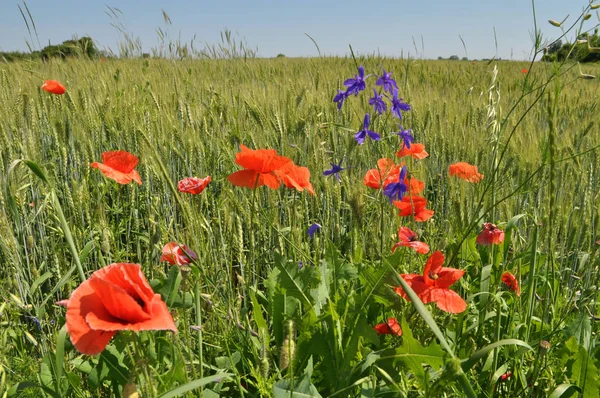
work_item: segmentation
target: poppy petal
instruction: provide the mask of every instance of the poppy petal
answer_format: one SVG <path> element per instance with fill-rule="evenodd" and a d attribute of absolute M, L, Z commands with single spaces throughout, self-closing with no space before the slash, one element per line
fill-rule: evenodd
<path fill-rule="evenodd" d="M 133 181 L 137 182 L 140 186 L 142 184 L 140 176 L 136 170 L 132 170 L 132 171 L 128 173 L 124 173 L 114 169 L 102 163 L 94 162 L 90 164 L 91 167 L 100 169 L 103 174 L 107 177 L 112 179 L 120 184 L 127 184 Z"/>
<path fill-rule="evenodd" d="M 467 304 L 462 297 L 455 292 L 451 290 L 447 289 L 432 289 L 431 294 L 433 300 L 441 310 L 451 313 L 457 314 L 462 312 L 466 310 Z"/>
<path fill-rule="evenodd" d="M 134 170 L 139 161 L 138 157 L 126 151 L 122 150 L 118 150 L 116 151 L 109 151 L 102 154 L 103 163 L 113 169 L 121 172 L 122 173 L 127 174 Z"/>
<path fill-rule="evenodd" d="M 86 316 L 90 313 L 95 312 L 104 314 L 107 313 L 100 298 L 95 293 L 88 280 L 82 283 L 73 293 L 67 305 L 66 318 L 66 327 L 70 337 L 71 341 L 78 351 L 88 355 L 94 355 L 102 352 L 114 334 L 114 332 L 98 331 L 92 330 L 86 321 Z"/>
<path fill-rule="evenodd" d="M 151 318 L 142 322 L 132 323 L 127 323 L 119 322 L 116 318 L 98 316 L 95 312 L 87 315 L 87 321 L 92 328 L 111 331 L 130 330 L 138 332 L 144 330 L 171 330 L 177 333 L 177 329 L 170 313 L 165 303 L 161 299 L 160 295 L 156 294 L 150 304 L 151 314 Z"/>
<path fill-rule="evenodd" d="M 436 251 L 429 257 L 426 263 L 424 270 L 423 276 L 425 284 L 431 286 L 435 284 L 436 280 L 432 279 L 432 275 L 436 275 L 442 270 L 442 266 L 445 258 L 441 251 Z"/>
<path fill-rule="evenodd" d="M 430 249 L 429 245 L 423 242 L 419 241 L 413 241 L 415 242 L 410 242 L 409 244 L 417 253 L 422 254 L 427 254 L 430 250 Z"/>
<path fill-rule="evenodd" d="M 445 267 L 443 267 L 437 272 L 438 278 L 435 282 L 436 287 L 443 288 L 447 288 L 460 279 L 464 275 L 465 271 L 457 269 Z"/>
<path fill-rule="evenodd" d="M 260 174 L 259 172 L 253 170 L 245 169 L 246 170 L 241 170 L 227 176 L 227 179 L 234 185 L 253 189 L 259 186 L 258 183 L 258 178 Z"/>
<path fill-rule="evenodd" d="M 100 278 L 117 286 L 124 290 L 130 295 L 135 298 L 140 298 L 147 306 L 154 295 L 154 293 L 142 272 L 140 264 L 122 263 L 114 263 L 93 273 L 92 277 Z"/>
<path fill-rule="evenodd" d="M 139 303 L 123 289 L 111 283 L 100 278 L 90 278 L 89 282 L 92 287 L 98 296 L 102 298 L 102 303 L 110 315 L 117 320 L 127 323 L 137 323 L 145 321 L 151 318 L 150 316 L 142 307 L 143 302 Z"/>

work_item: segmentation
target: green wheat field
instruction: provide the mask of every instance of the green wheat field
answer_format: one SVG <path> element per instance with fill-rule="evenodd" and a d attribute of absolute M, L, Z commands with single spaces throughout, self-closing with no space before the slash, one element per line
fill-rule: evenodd
<path fill-rule="evenodd" d="M 534 397 L 600 396 L 599 286 L 600 278 L 600 81 L 582 78 L 578 64 L 498 61 L 439 61 L 358 56 L 345 58 L 192 60 L 136 59 L 76 59 L 0 64 L 0 202 L 0 397 L 34 396 L 67 397 L 198 397 L 458 397 L 465 396 Z M 74 347 L 65 328 L 65 308 L 55 303 L 65 299 L 91 274 L 112 263 L 136 263 L 170 310 L 178 331 L 119 331 L 100 355 L 83 355 Z M 402 97 L 411 107 L 401 122 L 428 151 L 427 159 L 399 158 L 398 120 L 382 115 L 372 123 L 383 139 L 358 145 L 352 136 L 361 129 L 376 77 L 369 78 L 365 94 L 348 98 L 339 112 L 332 98 L 361 64 L 369 74 L 392 71 Z M 226 177 L 242 168 L 234 162 L 242 144 L 252 149 L 272 149 L 310 170 L 315 195 L 283 187 L 250 189 L 231 185 Z M 363 177 L 382 157 L 405 161 L 411 175 L 423 181 L 432 219 L 422 223 L 400 216 L 381 191 L 364 186 Z M 435 251 L 444 252 L 446 266 L 466 271 L 451 288 L 467 302 L 467 309 L 456 315 L 394 293 L 402 273 L 422 274 L 427 259 Z M 118 185 L 89 164 L 102 161 L 102 152 L 124 150 L 138 156 L 142 184 Z M 184 243 L 199 256 L 186 270 L 159 260 L 167 242 Z M 418 254 L 406 247 L 392 251 L 400 226 L 408 226 L 432 248 L 429 255 Z M 477 165 L 485 179 L 476 185 L 449 175 L 448 166 L 459 161 Z M 502 245 L 484 246 L 474 243 L 484 221 L 494 223 L 507 234 Z M 177 181 L 189 176 L 213 178 L 201 195 L 178 192 Z M 402 325 L 402 336 L 376 333 L 374 326 L 394 317 Z M 39 89 L 46 78 L 60 81 L 68 91 L 59 97 Z M 506 270 L 515 275 L 522 291 L 519 297 L 501 281 Z M 322 173 L 342 160 L 341 182 Z M 600 65 L 581 65 L 583 74 L 600 76 Z M 322 226 L 310 239 L 306 229 L 315 222 Z"/>

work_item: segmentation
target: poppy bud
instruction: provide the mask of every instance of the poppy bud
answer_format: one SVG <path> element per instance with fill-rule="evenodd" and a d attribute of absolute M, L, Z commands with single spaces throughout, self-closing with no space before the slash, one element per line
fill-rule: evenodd
<path fill-rule="evenodd" d="M 281 349 L 279 364 L 280 369 L 283 370 L 287 368 L 293 360 L 295 348 L 295 342 L 288 337 L 286 337 L 283 342 Z"/>
<path fill-rule="evenodd" d="M 545 340 L 542 340 L 539 345 L 539 353 L 540 357 L 541 357 L 545 356 L 547 352 L 550 348 L 551 346 L 549 342 Z"/>
<path fill-rule="evenodd" d="M 554 20 L 548 20 L 548 22 L 552 25 L 556 27 L 560 27 L 561 25 L 561 23 Z"/>
<path fill-rule="evenodd" d="M 137 391 L 137 385 L 133 383 L 127 383 L 123 388 L 122 397 L 125 398 L 139 398 L 139 395 Z"/>
<path fill-rule="evenodd" d="M 591 18 L 591 14 L 586 14 L 583 18 L 584 22 L 586 20 L 589 20 Z"/>

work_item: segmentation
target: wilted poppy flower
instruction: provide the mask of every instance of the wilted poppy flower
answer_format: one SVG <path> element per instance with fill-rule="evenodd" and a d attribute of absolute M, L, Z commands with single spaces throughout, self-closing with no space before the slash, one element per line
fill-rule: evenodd
<path fill-rule="evenodd" d="M 471 165 L 465 162 L 458 162 L 449 166 L 449 172 L 450 176 L 455 176 L 469 182 L 473 183 L 477 183 L 481 181 L 484 177 L 484 175 L 478 172 L 477 166 Z"/>
<path fill-rule="evenodd" d="M 507 285 L 509 289 L 515 292 L 517 296 L 520 296 L 521 292 L 520 288 L 519 283 L 515 276 L 509 272 L 505 272 L 502 276 L 502 282 Z"/>
<path fill-rule="evenodd" d="M 198 259 L 197 254 L 185 245 L 181 245 L 175 242 L 169 242 L 163 247 L 162 251 L 162 255 L 159 261 L 167 261 L 172 265 L 176 264 L 180 266 L 189 264 Z"/>
<path fill-rule="evenodd" d="M 234 185 L 250 188 L 254 188 L 265 185 L 270 188 L 275 189 L 279 187 L 282 181 L 274 172 L 282 167 L 291 161 L 289 158 L 277 155 L 275 150 L 266 149 L 252 150 L 241 144 L 241 152 L 236 153 L 236 163 L 246 169 L 235 172 L 226 178 Z"/>
<path fill-rule="evenodd" d="M 452 284 L 460 279 L 463 275 L 465 271 L 452 268 L 442 267 L 444 260 L 444 255 L 439 251 L 435 251 L 429 258 L 426 264 L 423 275 L 415 274 L 402 274 L 400 275 L 415 292 L 424 304 L 435 302 L 441 310 L 451 313 L 462 313 L 468 306 L 459 294 L 449 289 Z M 407 300 L 409 298 L 401 287 L 396 287 L 395 292 Z"/>
<path fill-rule="evenodd" d="M 399 150 L 396 154 L 397 157 L 401 157 L 410 156 L 415 159 L 423 159 L 429 156 L 428 152 L 425 149 L 425 145 L 420 143 L 414 143 L 407 147 L 404 143 L 401 150 Z"/>
<path fill-rule="evenodd" d="M 145 330 L 171 330 L 177 333 L 177 329 L 167 307 L 159 294 L 155 294 L 142 272 L 139 264 L 115 263 L 96 271 L 73 292 L 67 304 L 66 319 L 66 327 L 75 348 L 82 353 L 89 355 L 94 355 L 102 352 L 115 333 L 120 330 L 140 331 Z"/>
<path fill-rule="evenodd" d="M 280 177 L 283 181 L 284 185 L 289 188 L 293 188 L 300 192 L 301 192 L 305 189 L 313 195 L 315 195 L 313 187 L 310 181 L 310 170 L 306 167 L 301 167 L 289 162 L 283 166 L 279 169 L 275 171 L 275 174 Z"/>
<path fill-rule="evenodd" d="M 377 334 L 392 334 L 398 336 L 402 336 L 402 331 L 401 327 L 398 322 L 395 318 L 388 318 L 386 322 L 375 325 L 373 329 L 377 331 Z"/>
<path fill-rule="evenodd" d="M 48 92 L 53 94 L 60 95 L 64 94 L 66 91 L 65 87 L 55 80 L 46 80 L 44 84 L 40 87 L 44 90 Z"/>
<path fill-rule="evenodd" d="M 400 211 L 399 216 L 404 217 L 414 215 L 415 221 L 420 222 L 424 222 L 433 217 L 434 211 L 426 209 L 427 201 L 425 198 L 418 196 L 405 196 L 399 201 L 394 201 L 393 203 Z"/>
<path fill-rule="evenodd" d="M 398 237 L 400 241 L 391 248 L 393 253 L 399 246 L 409 247 L 413 248 L 417 253 L 424 254 L 428 253 L 430 249 L 426 243 L 418 241 L 416 234 L 413 231 L 406 227 L 400 227 L 398 231 Z"/>
<path fill-rule="evenodd" d="M 142 183 L 140 175 L 135 169 L 135 168 L 139 161 L 138 157 L 128 152 L 121 150 L 105 152 L 101 155 L 104 163 L 94 162 L 89 165 L 94 168 L 99 168 L 105 176 L 114 180 L 120 184 L 127 184 L 134 181 L 141 185 Z"/>
<path fill-rule="evenodd" d="M 200 194 L 207 186 L 211 181 L 211 175 L 204 178 L 190 177 L 183 179 L 178 182 L 178 189 L 180 192 L 194 194 Z"/>
<path fill-rule="evenodd" d="M 482 223 L 482 232 L 478 235 L 476 240 L 476 244 L 479 244 L 487 246 L 494 244 L 499 244 L 503 242 L 505 236 L 504 231 L 500 230 L 495 224 L 489 223 Z"/>

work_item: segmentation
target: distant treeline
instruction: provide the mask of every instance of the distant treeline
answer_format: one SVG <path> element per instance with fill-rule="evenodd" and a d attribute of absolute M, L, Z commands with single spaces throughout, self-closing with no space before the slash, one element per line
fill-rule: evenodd
<path fill-rule="evenodd" d="M 600 37 L 597 32 L 592 35 L 585 33 L 578 37 L 575 46 L 571 43 L 563 43 L 559 40 L 550 45 L 542 60 L 551 62 L 556 61 L 563 61 L 568 58 L 582 63 L 591 62 L 596 62 L 600 61 Z"/>
<path fill-rule="evenodd" d="M 99 56 L 100 54 L 93 41 L 90 37 L 83 37 L 77 40 L 68 40 L 58 45 L 49 45 L 45 47 L 40 51 L 26 52 L 20 52 L 16 51 L 12 52 L 0 52 L 0 61 L 9 62 L 20 60 L 47 60 L 53 58 L 60 58 L 64 59 L 73 56 L 94 58 Z"/>

